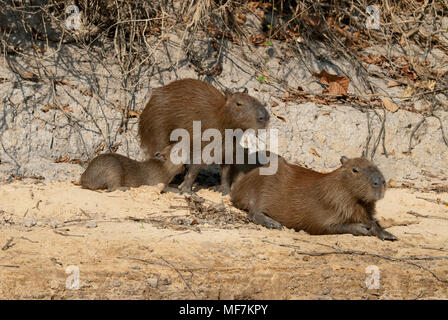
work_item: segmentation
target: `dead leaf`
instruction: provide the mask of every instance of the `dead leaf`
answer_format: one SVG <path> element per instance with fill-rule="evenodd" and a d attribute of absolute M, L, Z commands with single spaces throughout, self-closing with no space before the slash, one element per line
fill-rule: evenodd
<path fill-rule="evenodd" d="M 69 161 L 68 157 L 61 157 L 57 159 L 54 161 L 57 163 L 68 163 Z"/>
<path fill-rule="evenodd" d="M 286 122 L 286 119 L 283 117 L 277 114 L 275 111 L 271 110 L 272 113 L 279 119 L 284 122 Z"/>
<path fill-rule="evenodd" d="M 55 82 L 63 85 L 66 85 L 72 88 L 72 89 L 76 88 L 76 85 L 73 84 L 66 80 L 59 80 Z"/>
<path fill-rule="evenodd" d="M 140 113 L 136 111 L 130 110 L 129 113 L 129 117 L 132 118 L 136 118 L 140 117 L 141 113 Z"/>
<path fill-rule="evenodd" d="M 266 36 L 263 34 L 259 34 L 255 35 L 251 35 L 249 38 L 249 40 L 252 44 L 257 45 L 264 45 L 266 41 Z"/>
<path fill-rule="evenodd" d="M 275 101 L 271 101 L 270 103 L 271 107 L 276 107 L 280 104 L 279 103 Z"/>
<path fill-rule="evenodd" d="M 250 10 L 259 17 L 259 18 L 264 19 L 264 10 L 259 8 L 261 3 L 262 2 L 250 1 L 252 2 L 248 2 L 247 5 Z"/>
<path fill-rule="evenodd" d="M 402 85 L 402 83 L 392 80 L 393 81 L 389 81 L 387 85 L 389 88 L 392 87 L 394 87 Z"/>
<path fill-rule="evenodd" d="M 63 106 L 62 109 L 68 112 L 73 112 L 73 110 L 67 105 L 68 106 Z"/>
<path fill-rule="evenodd" d="M 395 112 L 400 108 L 388 98 L 386 97 L 381 98 L 381 99 L 385 108 L 388 110 L 393 113 Z"/>
<path fill-rule="evenodd" d="M 316 156 L 321 157 L 319 153 L 313 148 L 311 148 L 310 151 L 310 153 Z"/>
<path fill-rule="evenodd" d="M 19 76 L 23 79 L 26 80 L 36 82 L 40 81 L 39 80 L 39 76 L 34 73 L 30 72 L 22 72 L 18 71 Z"/>
<path fill-rule="evenodd" d="M 93 95 L 91 91 L 90 91 L 86 88 L 82 88 L 79 90 L 81 93 L 81 94 L 92 97 Z"/>
<path fill-rule="evenodd" d="M 40 111 L 47 112 L 55 107 L 51 105 L 48 105 L 46 106 L 41 109 L 42 110 Z"/>
<path fill-rule="evenodd" d="M 329 94 L 336 95 L 347 95 L 348 87 L 350 80 L 350 79 L 344 76 L 341 76 L 329 73 L 324 70 L 323 70 L 319 73 L 313 73 L 313 76 L 319 78 L 319 79 L 321 83 L 329 85 Z"/>
<path fill-rule="evenodd" d="M 35 50 L 40 53 L 45 53 L 46 51 L 46 49 L 39 46 L 35 44 L 33 44 L 33 46 L 34 50 Z"/>
<path fill-rule="evenodd" d="M 235 21 L 239 24 L 244 24 L 246 21 L 246 15 L 244 15 L 242 11 L 239 8 L 234 16 L 235 17 Z"/>
<path fill-rule="evenodd" d="M 428 90 L 433 91 L 435 89 L 436 81 L 434 80 L 427 80 L 425 81 L 417 81 L 415 85 L 420 88 L 426 89 L 430 89 Z"/>
<path fill-rule="evenodd" d="M 410 99 L 414 94 L 415 92 L 415 88 L 410 86 L 407 86 L 403 91 L 401 99 L 404 100 Z"/>

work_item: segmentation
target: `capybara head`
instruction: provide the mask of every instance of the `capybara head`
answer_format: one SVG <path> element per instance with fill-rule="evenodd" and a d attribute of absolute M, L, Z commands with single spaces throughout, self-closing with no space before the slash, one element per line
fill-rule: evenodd
<path fill-rule="evenodd" d="M 157 160 L 161 162 L 165 162 L 170 159 L 170 153 L 174 145 L 175 144 L 170 144 L 165 147 L 160 151 L 155 152 L 152 158 Z"/>
<path fill-rule="evenodd" d="M 226 93 L 226 103 L 224 109 L 225 112 L 231 116 L 231 121 L 234 128 L 240 128 L 244 130 L 249 128 L 258 129 L 266 128 L 270 117 L 268 112 L 262 103 L 255 98 L 243 92 L 239 92 L 235 93 Z"/>
<path fill-rule="evenodd" d="M 349 189 L 351 193 L 360 201 L 369 202 L 376 201 L 384 197 L 385 189 L 386 185 L 384 177 L 380 170 L 370 161 L 364 158 L 356 158 L 350 159 L 344 156 L 340 160 L 342 164 L 341 170 L 342 172 L 344 186 Z"/>

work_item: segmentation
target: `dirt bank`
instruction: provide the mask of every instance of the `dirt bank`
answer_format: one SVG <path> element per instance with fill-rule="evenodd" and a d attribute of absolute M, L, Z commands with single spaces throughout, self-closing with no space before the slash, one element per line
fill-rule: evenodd
<path fill-rule="evenodd" d="M 378 207 L 380 222 L 400 240 L 396 242 L 384 242 L 372 237 L 356 237 L 349 235 L 314 236 L 290 230 L 272 231 L 248 222 L 246 214 L 231 206 L 228 199 L 211 189 L 202 189 L 197 193 L 198 197 L 187 199 L 173 188 L 162 195 L 153 187 L 143 187 L 110 193 L 85 190 L 68 182 L 45 184 L 20 181 L 0 185 L 0 298 L 5 299 L 82 299 L 91 298 L 114 299 L 224 299 L 228 298 L 319 299 L 384 299 L 388 298 L 411 299 L 448 298 L 448 193 L 426 193 L 405 189 L 389 189 Z M 379 289 L 368 289 L 366 267 L 376 265 L 379 271 Z M 71 290 L 66 287 L 67 277 L 74 276 L 73 269 L 66 274 L 69 265 L 79 269 L 80 290 Z"/>

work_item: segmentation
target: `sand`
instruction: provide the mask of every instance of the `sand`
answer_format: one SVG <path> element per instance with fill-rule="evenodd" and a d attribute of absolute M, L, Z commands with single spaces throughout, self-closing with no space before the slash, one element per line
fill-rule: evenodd
<path fill-rule="evenodd" d="M 373 237 L 357 237 L 350 235 L 313 236 L 291 230 L 270 230 L 250 223 L 245 212 L 234 209 L 228 198 L 210 188 L 198 190 L 197 195 L 204 198 L 205 202 L 194 205 L 172 187 L 163 193 L 152 187 L 133 188 L 127 191 L 97 192 L 83 189 L 69 182 L 44 183 L 29 181 L 17 181 L 0 185 L 0 289 L 0 299 L 271 299 L 448 299 L 448 193 L 423 192 L 410 189 L 390 188 L 378 205 L 378 218 L 385 227 L 400 239 L 395 242 L 382 241 Z M 366 272 L 366 268 L 377 270 L 374 276 Z M 367 286 L 365 281 L 377 276 L 375 280 Z"/>

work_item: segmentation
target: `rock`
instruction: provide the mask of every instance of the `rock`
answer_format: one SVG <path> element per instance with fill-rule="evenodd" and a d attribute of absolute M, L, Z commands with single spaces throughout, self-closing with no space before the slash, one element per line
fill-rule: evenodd
<path fill-rule="evenodd" d="M 58 289 L 59 287 L 59 282 L 56 280 L 51 280 L 50 283 L 50 288 L 54 290 Z"/>
<path fill-rule="evenodd" d="M 50 220 L 49 226 L 54 229 L 58 228 L 57 227 L 57 223 L 56 222 L 52 220 L 51 222 Z"/>
<path fill-rule="evenodd" d="M 97 227 L 97 223 L 95 221 L 91 221 L 87 223 L 86 223 L 85 227 L 88 228 L 95 228 Z"/>
<path fill-rule="evenodd" d="M 389 179 L 388 184 L 387 182 L 388 187 L 395 188 L 399 187 L 400 185 L 397 181 L 393 179 Z"/>
<path fill-rule="evenodd" d="M 36 221 L 32 218 L 29 218 L 25 220 L 24 223 L 25 227 L 30 228 L 36 225 Z"/>
<path fill-rule="evenodd" d="M 266 256 L 262 254 L 258 254 L 257 257 L 258 259 L 263 260 L 267 260 Z"/>
<path fill-rule="evenodd" d="M 159 280 L 157 277 L 153 277 L 146 280 L 146 281 L 148 285 L 149 286 L 153 288 L 157 288 Z"/>
<path fill-rule="evenodd" d="M 169 277 L 167 276 L 163 277 L 161 277 L 160 280 L 161 285 L 170 285 L 171 283 L 171 281 Z"/>

